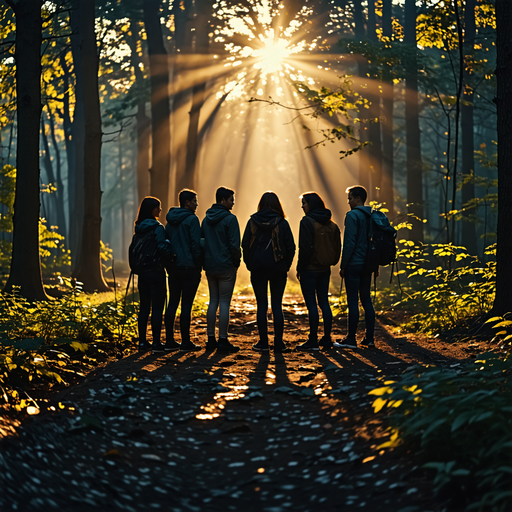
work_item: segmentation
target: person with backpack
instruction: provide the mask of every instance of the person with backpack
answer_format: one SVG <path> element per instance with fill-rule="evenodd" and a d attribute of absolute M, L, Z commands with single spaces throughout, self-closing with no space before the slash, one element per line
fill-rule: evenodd
<path fill-rule="evenodd" d="M 166 236 L 170 243 L 176 256 L 175 264 L 168 267 L 169 303 L 165 316 L 165 323 L 167 340 L 165 348 L 169 350 L 194 351 L 201 350 L 201 347 L 193 343 L 190 338 L 191 313 L 194 300 L 201 278 L 201 233 L 199 220 L 195 213 L 198 207 L 197 192 L 184 188 L 179 194 L 178 198 L 180 206 L 170 208 L 166 216 L 167 224 L 165 228 Z M 174 326 L 176 314 L 179 304 L 181 299 L 180 329 L 181 337 L 181 345 L 174 340 Z"/>
<path fill-rule="evenodd" d="M 348 308 L 348 336 L 340 342 L 333 343 L 336 348 L 357 348 L 356 334 L 359 318 L 359 297 L 365 313 L 366 335 L 361 344 L 370 347 L 374 347 L 375 313 L 371 298 L 371 280 L 372 272 L 366 266 L 368 247 L 369 224 L 372 213 L 372 208 L 364 205 L 367 198 L 367 190 L 361 186 L 354 186 L 347 189 L 350 211 L 346 213 L 343 243 L 343 249 L 339 275 L 345 280 Z M 378 276 L 378 265 L 375 271 Z"/>
<path fill-rule="evenodd" d="M 268 191 L 263 194 L 259 202 L 256 213 L 252 215 L 246 226 L 242 240 L 243 258 L 246 265 L 251 274 L 251 282 L 257 302 L 257 323 L 260 340 L 252 346 L 255 351 L 268 352 L 269 348 L 267 324 L 268 296 L 268 288 L 270 283 L 271 305 L 274 323 L 274 353 L 281 353 L 290 352 L 283 341 L 284 323 L 284 317 L 282 307 L 282 300 L 287 280 L 287 273 L 291 266 L 295 252 L 295 244 L 289 224 L 286 220 L 282 205 L 278 197 L 274 192 Z"/>
<path fill-rule="evenodd" d="M 231 212 L 235 202 L 234 197 L 235 192 L 225 187 L 219 187 L 216 192 L 216 203 L 208 210 L 201 224 L 201 234 L 204 241 L 204 267 L 208 281 L 209 293 L 209 303 L 207 313 L 207 350 L 217 350 L 221 352 L 239 352 L 239 347 L 232 345 L 228 340 L 229 314 L 231 300 L 241 259 L 240 236 L 240 231 L 237 218 Z M 218 343 L 215 334 L 215 329 L 217 310 L 219 310 L 219 336 Z"/>
<path fill-rule="evenodd" d="M 138 319 L 139 343 L 138 348 L 140 352 L 147 351 L 150 347 L 147 342 L 146 337 L 148 319 L 151 311 L 151 322 L 153 341 L 151 348 L 153 352 L 163 352 L 164 348 L 161 342 L 162 319 L 167 292 L 165 266 L 172 257 L 171 245 L 165 236 L 164 226 L 158 221 L 161 211 L 161 201 L 154 197 L 148 196 L 143 199 L 140 205 L 134 228 L 134 235 L 129 250 L 129 261 L 132 272 L 138 275 L 138 286 L 140 301 Z"/>
<path fill-rule="evenodd" d="M 331 219 L 332 215 L 330 210 L 326 208 L 323 199 L 315 192 L 306 192 L 301 197 L 303 210 L 305 214 L 300 223 L 299 236 L 299 253 L 297 267 L 297 275 L 308 311 L 310 331 L 307 341 L 296 348 L 306 351 L 332 348 L 331 332 L 333 316 L 328 299 L 328 294 L 331 271 L 330 267 L 338 263 L 341 252 L 341 237 L 339 228 Z M 318 329 L 319 321 L 318 306 L 322 312 L 324 327 L 323 337 L 318 342 Z"/>

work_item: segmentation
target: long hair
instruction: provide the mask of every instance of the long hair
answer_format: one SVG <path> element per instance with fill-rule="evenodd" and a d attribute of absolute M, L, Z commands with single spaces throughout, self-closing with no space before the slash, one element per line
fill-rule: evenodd
<path fill-rule="evenodd" d="M 149 219 L 158 219 L 153 214 L 153 209 L 161 207 L 161 203 L 159 199 L 151 196 L 146 196 L 142 201 L 139 207 L 138 214 L 135 224 L 136 225 L 140 224 L 143 221 Z"/>
<path fill-rule="evenodd" d="M 270 191 L 266 191 L 262 196 L 259 202 L 257 209 L 259 211 L 263 209 L 270 209 L 282 216 L 284 218 L 286 218 L 282 205 L 276 193 Z"/>
<path fill-rule="evenodd" d="M 326 208 L 325 204 L 323 200 L 318 193 L 314 192 L 306 192 L 299 197 L 304 200 L 309 206 L 309 211 L 311 211 L 322 208 Z"/>

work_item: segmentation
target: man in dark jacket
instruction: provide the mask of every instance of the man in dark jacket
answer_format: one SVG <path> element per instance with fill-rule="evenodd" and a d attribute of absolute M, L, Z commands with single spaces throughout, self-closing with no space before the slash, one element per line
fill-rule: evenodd
<path fill-rule="evenodd" d="M 205 259 L 204 264 L 209 286 L 209 304 L 207 314 L 207 350 L 217 349 L 222 352 L 237 352 L 240 348 L 231 344 L 228 340 L 229 312 L 232 295 L 241 258 L 240 239 L 240 231 L 237 218 L 230 211 L 234 205 L 234 191 L 221 186 L 216 192 L 216 202 L 206 213 L 201 225 L 201 233 L 204 240 Z M 218 345 L 215 335 L 215 328 L 217 309 L 219 309 L 219 336 Z"/>
<path fill-rule="evenodd" d="M 343 248 L 340 269 L 340 276 L 345 279 L 345 283 L 349 313 L 348 318 L 348 336 L 340 342 L 334 343 L 335 348 L 357 348 L 356 334 L 359 317 L 359 302 L 358 293 L 365 312 L 366 330 L 366 335 L 361 344 L 367 346 L 374 346 L 375 313 L 371 298 L 371 272 L 365 271 L 365 266 L 368 244 L 367 236 L 368 232 L 367 225 L 371 215 L 372 208 L 364 205 L 367 198 L 367 190 L 361 186 L 354 186 L 347 189 L 348 197 L 348 203 L 351 209 L 346 215 L 343 243 Z"/>
<path fill-rule="evenodd" d="M 165 322 L 167 338 L 166 349 L 171 350 L 193 351 L 202 350 L 200 346 L 194 344 L 190 338 L 191 309 L 201 278 L 201 233 L 199 221 L 195 213 L 198 206 L 197 194 L 194 190 L 184 189 L 179 193 L 180 207 L 172 207 L 166 215 L 167 224 L 165 229 L 167 238 L 170 242 L 172 250 L 176 255 L 176 261 L 174 266 L 168 268 L 168 278 L 170 298 L 169 305 L 165 315 Z M 174 340 L 174 325 L 176 313 L 181 299 L 180 329 L 181 335 L 181 345 Z"/>

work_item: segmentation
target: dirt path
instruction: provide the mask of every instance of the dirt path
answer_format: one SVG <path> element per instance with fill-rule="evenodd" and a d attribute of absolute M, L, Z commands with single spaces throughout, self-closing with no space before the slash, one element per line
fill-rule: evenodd
<path fill-rule="evenodd" d="M 209 353 L 134 354 L 95 371 L 82 383 L 55 395 L 46 403 L 48 410 L 23 422 L 17 434 L 0 442 L 0 510 L 137 511 L 157 509 L 178 511 L 257 510 L 272 512 L 291 510 L 312 511 L 364 510 L 371 511 L 422 512 L 430 510 L 456 510 L 435 499 L 417 458 L 400 448 L 390 452 L 376 449 L 387 438 L 380 418 L 373 414 L 368 391 L 379 386 L 378 377 L 396 375 L 412 364 L 454 365 L 467 356 L 466 350 L 417 336 L 401 336 L 380 322 L 376 334 L 376 348 L 278 355 L 253 353 L 251 346 L 257 339 L 254 298 L 238 295 L 233 306 L 231 341 L 243 349 L 236 355 Z M 286 296 L 286 341 L 292 348 L 307 335 L 305 310 L 299 296 Z M 335 320 L 333 338 L 341 338 L 345 332 L 346 317 Z M 197 318 L 193 330 L 204 345 L 205 318 Z"/>

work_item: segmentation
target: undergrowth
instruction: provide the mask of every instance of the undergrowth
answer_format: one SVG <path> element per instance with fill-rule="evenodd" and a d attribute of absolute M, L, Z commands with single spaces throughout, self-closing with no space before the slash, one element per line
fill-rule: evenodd
<path fill-rule="evenodd" d="M 392 447 L 402 442 L 417 444 L 427 461 L 424 467 L 434 471 L 434 486 L 437 493 L 447 491 L 453 497 L 465 499 L 467 510 L 504 512 L 512 509 L 512 492 L 510 485 L 512 474 L 512 355 L 503 360 L 493 353 L 485 353 L 478 360 L 465 365 L 455 364 L 448 368 L 427 367 L 417 366 L 407 370 L 398 380 L 385 380 L 382 387 L 372 390 L 369 394 L 377 396 L 373 404 L 375 413 L 384 410 L 388 413 L 391 424 L 391 439 L 378 448 Z"/>

